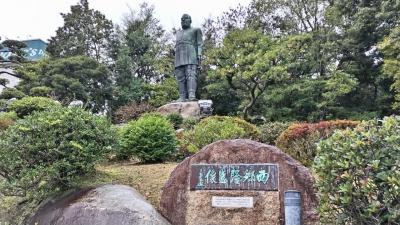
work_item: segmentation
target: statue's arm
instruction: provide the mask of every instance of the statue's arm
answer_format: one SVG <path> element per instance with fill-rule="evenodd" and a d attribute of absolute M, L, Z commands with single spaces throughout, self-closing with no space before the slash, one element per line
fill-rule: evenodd
<path fill-rule="evenodd" d="M 197 49 L 197 56 L 200 60 L 202 55 L 203 41 L 203 37 L 201 29 L 197 28 L 199 29 L 196 29 L 196 33 Z"/>

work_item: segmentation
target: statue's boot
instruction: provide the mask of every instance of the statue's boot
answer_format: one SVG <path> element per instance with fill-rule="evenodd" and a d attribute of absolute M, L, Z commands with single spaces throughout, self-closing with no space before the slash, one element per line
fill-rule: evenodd
<path fill-rule="evenodd" d="M 174 102 L 186 102 L 188 99 L 187 98 L 186 85 L 184 80 L 180 80 L 178 81 L 179 93 L 179 98 Z"/>
<path fill-rule="evenodd" d="M 173 102 L 186 102 L 187 100 L 184 96 L 181 96 L 176 100 Z"/>
<path fill-rule="evenodd" d="M 189 91 L 189 95 L 188 100 L 191 101 L 197 101 L 195 94 L 195 92 L 193 91 Z"/>
<path fill-rule="evenodd" d="M 175 69 L 175 73 L 178 85 L 179 93 L 179 98 L 173 102 L 183 102 L 187 101 L 187 91 L 186 87 L 187 81 L 184 71 L 182 67 L 179 67 Z"/>
<path fill-rule="evenodd" d="M 188 77 L 187 81 L 188 91 L 188 100 L 191 101 L 197 101 L 196 97 L 197 81 L 195 73 L 194 75 Z"/>

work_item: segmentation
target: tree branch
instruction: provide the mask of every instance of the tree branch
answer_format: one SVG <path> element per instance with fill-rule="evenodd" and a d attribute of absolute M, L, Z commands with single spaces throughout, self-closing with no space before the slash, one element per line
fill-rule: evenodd
<path fill-rule="evenodd" d="M 0 71 L 0 74 L 6 74 L 11 75 L 17 77 L 19 76 L 16 74 L 11 73 L 7 71 Z"/>
<path fill-rule="evenodd" d="M 305 19 L 311 30 L 314 30 L 314 26 L 312 24 L 309 19 L 312 17 L 308 12 L 308 8 L 306 2 L 305 4 L 304 0 L 301 0 L 301 2 L 302 2 L 305 15 L 306 18 Z"/>

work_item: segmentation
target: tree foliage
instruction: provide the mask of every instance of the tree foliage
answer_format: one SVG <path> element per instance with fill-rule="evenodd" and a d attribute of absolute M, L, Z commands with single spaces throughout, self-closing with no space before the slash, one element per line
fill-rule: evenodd
<path fill-rule="evenodd" d="M 99 11 L 89 8 L 88 0 L 82 0 L 76 5 L 72 5 L 70 13 L 60 13 L 64 21 L 64 25 L 56 30 L 56 36 L 52 36 L 46 49 L 52 57 L 66 57 L 82 55 L 94 58 L 99 62 L 104 62 L 108 61 L 109 49 L 112 43 L 113 25 L 111 21 L 109 20 Z"/>
<path fill-rule="evenodd" d="M 338 118 L 367 119 L 394 113 L 390 106 L 393 102 L 393 93 L 390 89 L 391 84 L 393 91 L 396 84 L 392 85 L 396 67 L 391 65 L 392 72 L 388 72 L 388 65 L 384 71 L 391 76 L 384 75 L 382 69 L 382 56 L 376 47 L 387 36 L 386 43 L 396 43 L 394 39 L 390 42 L 388 35 L 398 22 L 400 5 L 397 1 L 352 1 L 340 0 L 336 1 L 318 0 L 293 1 L 281 0 L 253 0 L 248 7 L 240 6 L 231 9 L 215 20 L 207 19 L 203 25 L 209 35 L 206 35 L 210 50 L 205 52 L 206 63 L 203 67 L 207 76 L 204 86 L 201 90 L 202 95 L 212 99 L 218 103 L 215 112 L 226 114 L 238 114 L 245 115 L 245 107 L 251 105 L 250 90 L 246 98 L 244 89 L 253 83 L 249 80 L 240 84 L 234 79 L 251 74 L 260 77 L 262 82 L 266 82 L 265 72 L 261 67 L 244 65 L 257 65 L 250 61 L 257 54 L 257 58 L 264 67 L 269 64 L 269 59 L 262 58 L 275 50 L 279 52 L 280 66 L 282 70 L 279 74 L 284 77 L 284 83 L 269 83 L 262 95 L 261 94 L 247 112 L 251 115 L 263 115 L 269 120 L 304 120 L 313 121 Z M 397 59 L 387 52 L 385 58 L 391 58 L 395 61 L 387 61 L 387 65 L 395 63 Z M 251 38 L 243 31 L 258 33 Z M 269 39 L 271 45 L 261 39 Z M 238 31 L 244 32 L 235 36 Z"/>
<path fill-rule="evenodd" d="M 243 117 L 247 118 L 256 105 L 257 101 L 262 98 L 269 87 L 286 82 L 290 79 L 290 74 L 301 75 L 301 61 L 296 62 L 292 61 L 297 54 L 287 48 L 297 49 L 306 38 L 294 36 L 286 39 L 276 40 L 268 37 L 259 32 L 248 29 L 230 31 L 224 39 L 221 46 L 212 50 L 209 55 L 210 66 L 209 77 L 210 81 L 213 79 L 223 78 L 229 85 L 229 87 L 237 92 L 237 96 L 241 99 L 239 108 Z"/>
<path fill-rule="evenodd" d="M 26 96 L 23 92 L 15 88 L 4 88 L 0 94 L 0 99 L 6 99 L 8 100 L 14 98 L 18 99 L 22 98 Z"/>
<path fill-rule="evenodd" d="M 10 40 L 4 40 L 1 44 L 1 46 L 7 48 L 11 55 L 6 61 L 10 61 L 16 63 L 24 62 L 25 60 L 25 58 L 24 58 L 26 54 L 24 50 L 22 49 L 27 47 L 25 43 L 17 40 L 8 39 Z M 0 60 L 1 61 L 5 59 Z"/>
<path fill-rule="evenodd" d="M 147 91 L 148 89 L 149 96 L 149 100 L 148 100 L 150 104 L 156 107 L 158 107 L 173 101 L 179 97 L 178 88 L 177 82 L 175 78 L 171 77 L 169 77 L 162 81 L 163 82 L 152 84 L 147 84 L 146 87 Z"/>
<path fill-rule="evenodd" d="M 132 93 L 142 85 L 146 83 L 156 83 L 160 82 L 173 74 L 173 64 L 172 47 L 167 34 L 154 16 L 154 8 L 143 2 L 138 11 L 133 11 L 124 18 L 124 25 L 119 31 L 118 35 L 119 45 L 117 51 L 116 63 L 114 68 L 115 74 L 116 87 L 115 91 L 117 99 L 113 104 L 115 108 L 119 107 L 134 101 L 140 101 L 144 98 L 148 97 L 148 93 L 141 89 L 143 98 L 135 99 Z"/>
<path fill-rule="evenodd" d="M 115 111 L 113 115 L 113 122 L 116 123 L 126 123 L 132 120 L 135 120 L 139 118 L 142 114 L 147 113 L 148 113 L 155 110 L 154 109 L 151 105 L 146 102 L 136 103 L 137 102 L 133 102 L 126 105 L 122 106 Z"/>
<path fill-rule="evenodd" d="M 9 82 L 9 80 L 5 78 L 0 78 L 0 85 L 4 87 L 5 88 L 7 88 L 7 86 Z"/>
<path fill-rule="evenodd" d="M 36 88 L 41 87 L 47 87 L 47 91 L 51 90 L 50 95 L 55 99 L 66 105 L 75 100 L 80 100 L 84 102 L 85 107 L 94 112 L 100 112 L 107 109 L 107 102 L 111 100 L 112 95 L 111 78 L 111 73 L 104 65 L 100 64 L 95 60 L 84 56 L 78 56 L 69 58 L 53 59 L 48 59 L 35 63 L 30 64 L 20 68 L 17 71 L 23 79 L 17 88 L 28 94 Z"/>
<path fill-rule="evenodd" d="M 398 53 L 398 27 L 400 15 L 400 2 L 392 0 L 355 1 L 339 0 L 252 0 L 249 5 L 241 5 L 231 8 L 216 18 L 207 18 L 202 25 L 204 36 L 204 55 L 198 82 L 200 97 L 214 100 L 214 112 L 223 115 L 239 115 L 247 119 L 264 116 L 269 121 L 285 120 L 300 120 L 315 121 L 327 119 L 365 119 L 392 114 L 398 109 Z M 115 110 L 132 102 L 148 102 L 157 107 L 173 99 L 176 94 L 176 86 L 172 77 L 173 71 L 173 43 L 170 34 L 165 31 L 154 14 L 154 7 L 144 3 L 124 18 L 124 23 L 113 31 L 112 24 L 99 12 L 89 8 L 88 0 L 82 0 L 76 5 L 72 6 L 70 13 L 62 14 L 65 24 L 57 30 L 57 35 L 50 40 L 49 50 L 53 56 L 61 57 L 81 54 L 92 57 L 107 64 L 112 73 L 113 83 L 112 102 L 106 103 Z M 63 87 L 68 86 L 74 90 L 70 93 L 82 93 L 82 87 L 68 82 L 62 79 L 58 79 L 50 85 L 34 83 L 31 88 L 18 88 L 28 95 L 53 97 L 55 90 L 66 93 Z M 0 85 L 7 86 L 7 81 L 2 79 Z M 111 63 L 104 59 L 113 59 Z"/>
<path fill-rule="evenodd" d="M 283 35 L 296 34 L 304 32 L 313 32 L 318 30 L 323 26 L 324 22 L 323 18 L 325 9 L 328 4 L 327 0 L 252 0 L 248 8 L 247 22 L 250 27 L 262 30 L 265 34 Z"/>
<path fill-rule="evenodd" d="M 327 40 L 325 44 L 331 51 L 332 62 L 336 62 L 336 70 L 339 70 L 346 74 L 358 84 L 347 94 L 342 98 L 337 100 L 337 104 L 346 107 L 357 107 L 369 112 L 375 111 L 379 116 L 391 113 L 390 106 L 393 96 L 389 89 L 391 80 L 381 74 L 381 69 L 382 61 L 379 52 L 376 48 L 377 44 L 389 33 L 399 19 L 399 12 L 400 6 L 399 2 L 390 0 L 376 1 L 353 1 L 339 0 L 331 2 L 327 9 L 325 18 L 330 29 L 326 31 Z"/>
<path fill-rule="evenodd" d="M 386 75 L 394 79 L 394 83 L 390 87 L 396 92 L 395 99 L 397 101 L 392 104 L 395 109 L 400 109 L 400 26 L 395 27 L 387 37 L 380 43 L 379 47 L 382 52 L 384 56 L 384 60 L 383 71 Z"/>

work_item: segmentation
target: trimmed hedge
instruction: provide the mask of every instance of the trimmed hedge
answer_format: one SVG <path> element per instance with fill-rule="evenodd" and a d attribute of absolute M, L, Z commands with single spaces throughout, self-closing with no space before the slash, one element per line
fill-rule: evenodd
<path fill-rule="evenodd" d="M 374 121 L 364 122 L 354 130 L 349 129 L 337 132 L 327 139 L 320 142 L 317 149 L 318 153 L 313 167 L 317 175 L 316 185 L 318 189 L 320 198 L 320 205 L 319 209 L 323 224 L 398 224 L 400 220 L 400 117 L 387 117 L 380 121 Z"/>
<path fill-rule="evenodd" d="M 318 123 L 299 123 L 293 124 L 286 129 L 283 133 L 281 133 L 276 142 L 277 147 L 297 160 L 307 167 L 310 167 L 312 164 L 316 155 L 316 143 L 322 139 L 325 139 L 331 135 L 337 129 L 353 128 L 359 124 L 359 121 L 341 120 L 335 120 L 331 121 L 322 121 Z"/>
<path fill-rule="evenodd" d="M 19 120 L 5 132 L 1 133 L 0 144 L 0 175 L 6 179 L 0 179 L 0 191 L 6 195 L 17 196 L 23 196 L 29 199 L 42 199 L 52 193 L 69 188 L 75 178 L 94 171 L 94 167 L 96 162 L 104 157 L 110 151 L 115 143 L 115 132 L 111 127 L 106 118 L 95 116 L 81 109 L 56 107 L 48 110 L 48 111 L 36 112 Z"/>
<path fill-rule="evenodd" d="M 290 122 L 269 122 L 262 124 L 259 128 L 261 132 L 261 136 L 260 141 L 264 143 L 272 145 L 276 145 L 276 141 L 280 134 L 288 128 L 292 123 Z"/>
<path fill-rule="evenodd" d="M 182 125 L 182 129 L 186 130 L 190 130 L 194 128 L 195 125 L 199 123 L 200 120 L 198 118 L 192 117 L 187 117 L 189 118 L 184 118 L 181 127 Z"/>
<path fill-rule="evenodd" d="M 13 111 L 17 113 L 18 117 L 22 118 L 36 111 L 44 111 L 54 107 L 58 107 L 62 105 L 50 98 L 42 97 L 24 97 L 24 98 L 17 100 L 13 101 L 8 107 L 7 111 Z"/>
<path fill-rule="evenodd" d="M 256 140 L 259 140 L 261 134 L 259 130 L 256 126 L 249 123 L 239 118 L 234 117 L 222 116 L 212 116 L 204 119 L 195 125 L 193 129 L 184 132 L 183 137 L 180 141 L 181 152 L 187 152 L 194 153 L 198 151 L 205 146 L 219 140 L 229 139 L 244 138 Z"/>
<path fill-rule="evenodd" d="M 29 90 L 29 95 L 33 96 L 44 97 L 48 97 L 50 96 L 52 91 L 53 91 L 50 87 L 42 86 L 37 86 L 39 87 L 34 87 Z"/>
<path fill-rule="evenodd" d="M 148 113 L 150 114 L 145 114 L 136 121 L 132 121 L 122 128 L 120 134 L 120 148 L 118 152 L 117 157 L 121 159 L 128 159 L 133 156 L 146 163 L 156 162 L 160 162 L 164 161 L 171 156 L 176 151 L 177 143 L 174 129 L 171 123 L 162 115 L 154 113 Z"/>
<path fill-rule="evenodd" d="M 13 88 L 4 88 L 2 92 L 0 94 L 0 99 L 10 99 L 15 98 L 20 99 L 26 96 L 23 92 L 17 89 Z"/>
<path fill-rule="evenodd" d="M 166 117 L 173 125 L 174 129 L 178 129 L 182 126 L 184 118 L 183 120 L 183 118 L 181 114 L 177 113 L 173 113 L 166 115 Z"/>

